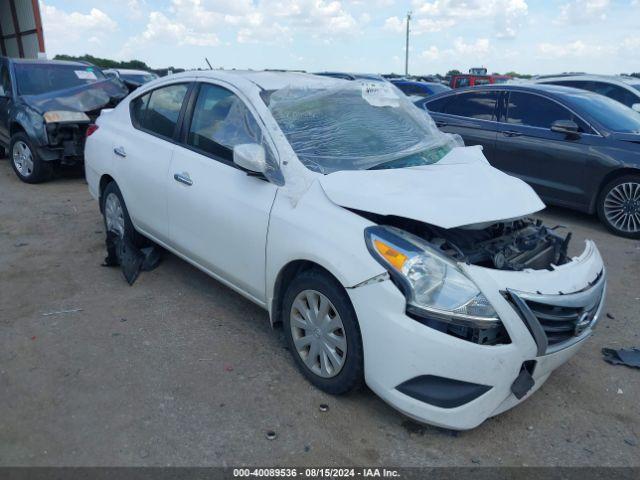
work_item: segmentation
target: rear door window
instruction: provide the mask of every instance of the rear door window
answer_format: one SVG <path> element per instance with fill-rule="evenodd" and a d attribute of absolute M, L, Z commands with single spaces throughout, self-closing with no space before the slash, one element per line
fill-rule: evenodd
<path fill-rule="evenodd" d="M 159 136 L 167 138 L 173 138 L 181 108 L 188 89 L 188 84 L 176 84 L 159 88 L 147 94 L 137 98 L 131 102 L 131 113 L 133 125 L 138 128 Z"/>
<path fill-rule="evenodd" d="M 428 111 L 439 113 L 442 113 L 447 103 L 451 100 L 452 96 L 446 96 L 433 100 L 427 101 L 424 105 Z"/>
<path fill-rule="evenodd" d="M 571 120 L 576 121 L 575 116 L 567 109 L 553 101 L 540 96 L 521 92 L 510 92 L 507 108 L 507 123 L 511 124 L 543 128 L 549 129 L 554 122 L 558 120 Z"/>
<path fill-rule="evenodd" d="M 442 113 L 476 119 L 494 121 L 496 120 L 496 104 L 498 96 L 498 91 L 479 91 L 477 92 L 471 92 L 455 95 L 443 108 Z"/>

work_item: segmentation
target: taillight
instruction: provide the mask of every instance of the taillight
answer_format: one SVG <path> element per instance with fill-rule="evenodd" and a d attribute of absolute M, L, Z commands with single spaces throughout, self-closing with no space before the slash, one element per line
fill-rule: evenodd
<path fill-rule="evenodd" d="M 89 124 L 86 131 L 86 137 L 88 137 L 98 130 L 98 125 L 94 124 Z"/>

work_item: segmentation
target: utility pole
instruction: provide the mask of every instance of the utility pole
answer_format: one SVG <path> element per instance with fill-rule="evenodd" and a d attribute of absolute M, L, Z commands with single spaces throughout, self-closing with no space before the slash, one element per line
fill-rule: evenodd
<path fill-rule="evenodd" d="M 408 74 L 409 51 L 409 42 L 410 22 L 412 13 L 410 10 L 407 14 L 406 21 L 406 36 L 405 57 L 405 76 L 409 75 Z"/>

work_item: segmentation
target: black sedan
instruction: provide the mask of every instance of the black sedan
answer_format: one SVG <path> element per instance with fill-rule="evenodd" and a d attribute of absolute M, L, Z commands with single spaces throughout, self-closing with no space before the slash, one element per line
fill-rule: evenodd
<path fill-rule="evenodd" d="M 461 135 L 467 145 L 482 145 L 485 155 L 492 165 L 529 183 L 545 202 L 597 214 L 606 227 L 616 234 L 632 238 L 640 238 L 640 116 L 629 108 L 604 96 L 573 88 L 547 85 L 495 85 L 456 90 L 436 95 L 415 103 L 428 111 L 442 131 Z"/>

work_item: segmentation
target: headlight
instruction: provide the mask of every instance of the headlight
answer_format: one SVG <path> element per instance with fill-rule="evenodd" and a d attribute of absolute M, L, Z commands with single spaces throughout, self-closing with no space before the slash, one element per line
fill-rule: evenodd
<path fill-rule="evenodd" d="M 446 321 L 457 325 L 490 328 L 501 323 L 494 309 L 472 280 L 465 275 L 455 262 L 434 249 L 421 239 L 397 228 L 376 226 L 365 229 L 365 236 L 368 247 L 374 257 L 385 267 L 401 286 L 407 299 L 407 310 L 411 313 Z"/>
<path fill-rule="evenodd" d="M 66 123 L 89 122 L 90 118 L 83 112 L 67 111 L 47 111 L 43 116 L 46 123 Z"/>

